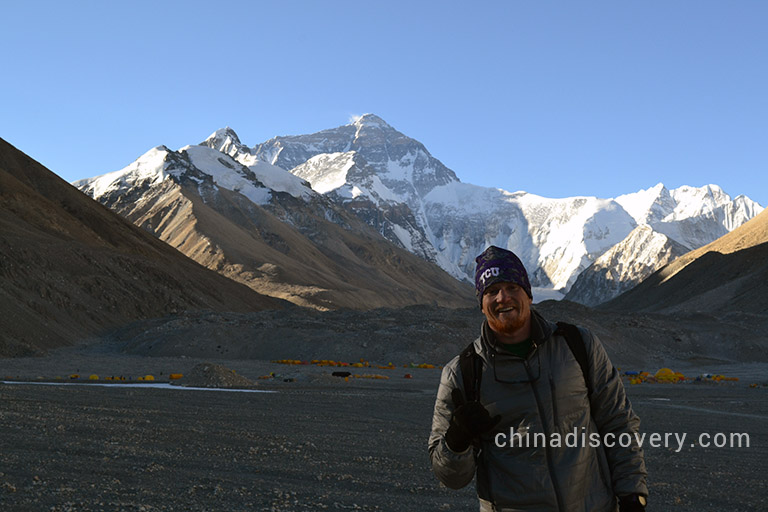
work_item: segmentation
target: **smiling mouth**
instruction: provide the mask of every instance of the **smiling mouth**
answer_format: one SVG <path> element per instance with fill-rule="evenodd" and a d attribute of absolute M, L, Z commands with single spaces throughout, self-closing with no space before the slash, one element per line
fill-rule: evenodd
<path fill-rule="evenodd" d="M 513 307 L 507 307 L 505 308 L 496 309 L 498 313 L 505 313 L 510 312 L 515 310 L 515 308 Z"/>

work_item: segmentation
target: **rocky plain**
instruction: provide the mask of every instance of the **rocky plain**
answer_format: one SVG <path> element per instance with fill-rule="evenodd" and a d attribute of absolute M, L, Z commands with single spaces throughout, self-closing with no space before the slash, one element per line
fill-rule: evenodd
<path fill-rule="evenodd" d="M 49 351 L 42 356 L 0 359 L 0 509 L 6 511 L 245 511 L 342 510 L 412 511 L 477 510 L 473 485 L 456 492 L 442 486 L 431 472 L 427 444 L 440 368 L 478 333 L 481 318 L 478 309 L 448 309 L 417 306 L 399 310 L 345 311 L 298 315 L 288 311 L 251 313 L 190 313 L 137 323 L 79 345 Z M 649 511 L 755 511 L 768 509 L 768 366 L 758 356 L 759 340 L 721 347 L 735 328 L 723 322 L 594 312 L 587 320 L 577 304 L 545 302 L 537 307 L 549 319 L 581 320 L 601 336 L 615 364 L 625 371 L 656 371 L 665 365 L 692 378 L 682 383 L 624 383 L 647 436 L 659 433 L 663 442 L 645 447 L 649 476 Z M 189 375 L 204 362 L 254 384 L 238 388 L 169 385 L 171 373 Z M 285 363 L 315 359 L 360 364 L 344 367 Z M 721 374 L 738 380 L 693 379 L 700 374 Z"/>
<path fill-rule="evenodd" d="M 407 245 L 430 255 L 428 240 L 406 203 L 378 210 L 376 201 L 328 202 L 286 169 L 312 171 L 297 161 L 280 163 L 298 195 L 265 187 L 252 170 L 231 159 L 231 149 L 245 159 L 259 151 L 245 148 L 226 130 L 184 155 L 159 147 L 146 154 L 161 180 L 148 180 L 143 172 L 101 188 L 103 206 L 3 140 L 0 148 L 0 511 L 251 511 L 352 510 L 406 511 L 477 510 L 473 486 L 455 492 L 442 487 L 431 473 L 426 445 L 441 368 L 479 333 L 481 317 L 472 288 L 424 259 L 382 239 L 381 233 L 410 233 Z M 674 260 L 622 295 L 593 309 L 569 301 L 539 303 L 536 307 L 546 318 L 580 324 L 597 334 L 621 373 L 656 372 L 663 367 L 687 376 L 681 383 L 633 383 L 629 374 L 625 383 L 646 435 L 650 511 L 755 511 L 768 509 L 768 357 L 768 294 L 768 212 L 764 211 L 727 234 Z M 344 148 L 353 136 L 363 156 L 346 186 L 362 187 L 396 161 L 413 170 L 418 182 L 389 182 L 396 190 L 425 193 L 456 178 L 417 143 L 372 115 L 335 131 Z M 505 195 L 490 224 L 471 207 L 465 220 L 436 205 L 442 239 L 464 240 L 478 252 L 524 210 L 509 209 Z M 709 208 L 716 188 L 707 187 L 689 198 L 691 211 L 710 212 L 700 219 L 679 219 L 681 232 L 695 234 L 715 219 Z M 247 181 L 267 203 L 214 184 L 218 172 Z M 660 186 L 651 208 L 635 222 L 650 223 L 672 202 L 670 192 Z M 281 157 L 306 159 L 315 143 L 292 139 L 271 140 L 292 145 Z M 544 205 L 534 217 L 559 222 L 567 217 Z M 559 253 L 583 239 L 569 236 L 549 245 Z M 594 272 L 610 274 L 626 260 L 618 257 Z M 213 164 L 195 168 L 191 154 L 216 157 L 197 160 Z M 591 203 L 575 197 L 569 212 Z M 335 361 L 346 366 L 312 364 L 313 360 Z M 623 244 L 629 263 L 638 255 Z M 584 234 L 609 232 L 585 226 Z M 508 233 L 530 230 L 516 223 Z"/>

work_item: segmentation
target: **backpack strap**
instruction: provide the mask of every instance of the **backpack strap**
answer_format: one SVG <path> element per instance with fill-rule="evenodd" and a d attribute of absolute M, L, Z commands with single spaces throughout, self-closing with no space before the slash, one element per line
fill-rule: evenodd
<path fill-rule="evenodd" d="M 465 400 L 470 401 L 477 401 L 480 397 L 480 386 L 482 375 L 482 360 L 475 350 L 473 341 L 461 352 L 459 362 L 465 393 Z M 589 398 L 591 400 L 593 390 L 589 376 L 589 367 L 587 349 L 580 331 L 576 325 L 563 322 L 557 322 L 557 328 L 553 334 L 563 336 L 581 369 Z"/>
<path fill-rule="evenodd" d="M 576 325 L 563 322 L 557 322 L 557 328 L 553 334 L 563 336 L 581 369 L 588 393 L 588 398 L 591 400 L 593 390 L 589 377 L 589 367 L 587 349 L 580 331 Z"/>
<path fill-rule="evenodd" d="M 461 352 L 459 363 L 463 382 L 466 401 L 478 401 L 480 397 L 480 386 L 482 375 L 482 360 L 475 350 L 473 341 Z"/>
<path fill-rule="evenodd" d="M 480 388 L 483 368 L 482 367 L 482 357 L 475 351 L 474 342 L 471 342 L 460 354 L 459 364 L 464 388 L 465 401 L 480 401 Z M 475 438 L 472 443 L 474 450 L 475 458 L 478 454 L 481 446 L 479 439 Z"/>

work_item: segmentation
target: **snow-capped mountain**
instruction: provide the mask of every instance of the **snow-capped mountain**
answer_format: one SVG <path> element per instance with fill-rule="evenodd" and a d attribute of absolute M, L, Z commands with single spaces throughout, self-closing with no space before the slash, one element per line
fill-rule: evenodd
<path fill-rule="evenodd" d="M 210 175 L 217 186 L 241 193 L 258 204 L 277 204 L 283 192 L 298 201 L 324 205 L 325 217 L 336 222 L 343 218 L 334 207 L 353 214 L 396 245 L 437 265 L 458 279 L 473 282 L 474 258 L 491 244 L 515 250 L 529 270 L 536 300 L 561 297 L 570 290 L 580 273 L 605 254 L 602 265 L 621 264 L 628 270 L 612 274 L 612 278 L 632 283 L 642 279 L 654 268 L 653 260 L 663 261 L 683 248 L 692 249 L 707 244 L 755 216 L 763 208 L 743 195 L 732 199 L 717 186 L 666 188 L 660 185 L 613 199 L 586 197 L 551 199 L 520 191 L 512 192 L 463 183 L 419 142 L 400 133 L 377 116 L 368 113 L 343 126 L 306 135 L 276 137 L 253 147 L 244 145 L 229 127 L 215 132 L 199 146 L 189 146 L 179 151 L 177 157 L 194 165 L 197 172 Z M 77 184 L 96 198 L 106 185 L 88 181 Z M 595 285 L 609 295 L 627 285 Z M 142 162 L 133 163 L 141 177 Z M 119 187 L 124 188 L 130 178 L 124 176 Z M 650 228 L 633 233 L 639 225 Z M 660 234 L 669 242 L 658 243 Z"/>
<path fill-rule="evenodd" d="M 754 336 L 750 342 L 752 354 L 764 361 L 765 329 L 768 325 L 768 294 L 764 285 L 768 277 L 768 211 L 763 210 L 760 214 L 722 237 L 707 245 L 688 252 L 660 269 L 637 286 L 601 306 L 603 310 L 615 311 L 649 312 L 678 315 L 683 314 L 694 314 L 707 313 L 713 314 L 725 328 L 726 335 L 722 338 L 724 351 L 721 357 L 726 358 L 735 350 L 734 342 Z M 706 340 L 709 344 L 714 338 Z"/>
<path fill-rule="evenodd" d="M 620 241 L 634 226 L 633 219 L 614 201 L 587 197 L 552 199 L 521 192 L 510 193 L 497 189 L 488 189 L 460 184 L 450 184 L 436 189 L 425 198 L 425 208 L 433 237 L 442 256 L 458 265 L 463 274 L 468 277 L 473 276 L 476 256 L 490 244 L 509 248 L 515 251 L 529 270 L 532 285 L 541 292 L 567 288 L 589 262 Z M 464 197 L 457 202 L 458 195 Z"/>
<path fill-rule="evenodd" d="M 282 169 L 261 161 L 254 161 L 251 168 L 239 163 L 208 147 L 197 145 L 183 147 L 177 153 L 164 146 L 159 146 L 150 150 L 124 169 L 93 178 L 78 181 L 72 184 L 98 201 L 110 194 L 122 194 L 125 190 L 160 184 L 168 177 L 180 178 L 183 176 L 201 184 L 209 178 L 216 185 L 226 189 L 241 193 L 256 204 L 263 205 L 269 203 L 274 193 L 285 192 L 296 198 L 308 199 L 317 195 L 306 182 Z"/>
<path fill-rule="evenodd" d="M 580 273 L 574 284 L 566 295 L 565 299 L 591 306 L 599 304 L 624 292 L 638 284 L 646 277 L 668 263 L 688 252 L 688 248 L 657 231 L 647 224 L 643 224 L 634 229 L 626 238 L 601 255 L 586 269 Z"/>
<path fill-rule="evenodd" d="M 206 141 L 224 150 L 215 149 L 205 144 L 189 146 L 173 151 L 164 146 L 155 147 L 123 170 L 73 183 L 78 188 L 201 264 L 266 295 L 316 309 L 393 307 L 411 304 L 439 304 L 452 307 L 471 305 L 474 301 L 471 286 L 456 281 L 436 266 L 395 246 L 358 218 L 310 188 L 309 183 L 283 169 L 256 158 L 248 159 L 233 131 L 224 129 L 216 132 Z M 228 150 L 241 158 L 239 162 L 227 154 Z"/>
<path fill-rule="evenodd" d="M 616 200 L 635 220 L 638 225 L 648 224 L 657 231 L 664 234 L 691 249 L 697 248 L 707 244 L 738 227 L 758 214 L 762 209 L 758 204 L 742 195 L 732 200 L 721 188 L 715 185 L 709 185 L 698 188 L 686 186 L 670 190 L 660 183 L 654 187 L 631 194 L 619 196 Z"/>
<path fill-rule="evenodd" d="M 373 114 L 367 114 L 347 125 L 303 136 L 276 137 L 255 147 L 252 153 L 272 164 L 290 170 L 306 162 L 312 157 L 323 154 L 355 152 L 364 158 L 373 173 L 401 200 L 413 208 L 418 206 L 419 200 L 436 186 L 458 181 L 457 175 L 430 154 L 421 143 L 404 135 Z"/>
<path fill-rule="evenodd" d="M 717 186 L 683 187 L 669 191 L 661 184 L 650 189 L 612 199 L 585 197 L 550 199 L 523 192 L 510 192 L 461 183 L 453 172 L 429 154 L 423 145 L 399 132 L 375 115 L 367 114 L 344 126 L 308 135 L 277 137 L 252 148 L 209 140 L 205 144 L 222 149 L 244 164 L 257 158 L 286 169 L 309 182 L 315 190 L 350 208 L 392 241 L 424 258 L 435 262 L 457 278 L 472 281 L 475 256 L 490 244 L 509 247 L 519 254 L 530 271 L 533 283 L 542 297 L 560 297 L 570 289 L 579 274 L 601 255 L 623 241 L 638 226 L 645 225 L 690 249 L 702 246 L 743 223 L 761 211 L 760 206 L 743 196 L 732 199 Z M 632 282 L 647 275 L 642 273 L 631 276 Z"/>
<path fill-rule="evenodd" d="M 439 257 L 425 228 L 428 224 L 422 206 L 422 197 L 437 186 L 458 181 L 456 175 L 430 154 L 421 143 L 404 135 L 373 114 L 366 114 L 349 124 L 307 135 L 277 137 L 251 148 L 242 145 L 231 130 L 220 130 L 207 139 L 203 144 L 226 153 L 245 165 L 260 161 L 288 170 L 310 182 L 316 191 L 331 196 L 337 203 L 341 203 L 396 244 L 429 261 L 436 263 L 456 277 L 464 277 L 448 261 Z"/>

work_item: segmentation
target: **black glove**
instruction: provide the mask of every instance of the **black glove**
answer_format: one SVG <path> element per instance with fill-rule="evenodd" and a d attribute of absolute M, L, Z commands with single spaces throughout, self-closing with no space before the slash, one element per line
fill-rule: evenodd
<path fill-rule="evenodd" d="M 460 453 L 468 449 L 474 439 L 490 431 L 500 422 L 502 417 L 498 415 L 492 418 L 486 408 L 478 401 L 466 402 L 460 389 L 456 388 L 450 393 L 455 407 L 445 438 L 448 447 L 454 452 Z"/>
<path fill-rule="evenodd" d="M 619 497 L 619 512 L 645 512 L 645 499 L 643 496 L 642 501 L 640 495 L 630 495 Z"/>

